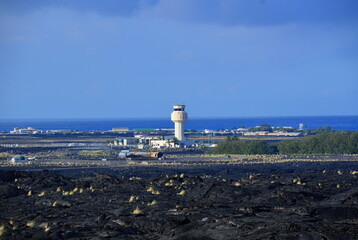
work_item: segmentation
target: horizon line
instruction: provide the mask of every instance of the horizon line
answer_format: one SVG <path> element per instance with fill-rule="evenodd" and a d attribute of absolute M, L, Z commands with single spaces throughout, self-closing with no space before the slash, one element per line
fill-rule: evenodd
<path fill-rule="evenodd" d="M 166 119 L 170 120 L 170 116 L 166 117 L 112 117 L 79 117 L 57 118 L 0 118 L 0 121 L 4 122 L 5 121 L 52 121 L 57 120 L 55 121 L 64 120 L 119 120 L 141 120 L 139 119 L 146 120 L 162 120 Z M 283 118 L 306 117 L 358 117 L 358 115 L 292 115 L 284 116 L 286 115 L 278 116 L 223 116 L 219 117 L 211 116 L 198 116 L 190 117 L 190 115 L 189 114 L 189 119 L 229 119 L 252 118 Z"/>

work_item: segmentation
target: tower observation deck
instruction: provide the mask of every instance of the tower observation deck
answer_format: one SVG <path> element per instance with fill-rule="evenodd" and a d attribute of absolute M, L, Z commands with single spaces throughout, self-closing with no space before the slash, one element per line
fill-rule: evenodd
<path fill-rule="evenodd" d="M 174 110 L 171 114 L 171 119 L 175 124 L 175 136 L 179 141 L 183 141 L 185 140 L 184 133 L 184 123 L 187 121 L 188 117 L 187 113 L 185 111 L 185 105 L 175 105 L 173 106 Z"/>

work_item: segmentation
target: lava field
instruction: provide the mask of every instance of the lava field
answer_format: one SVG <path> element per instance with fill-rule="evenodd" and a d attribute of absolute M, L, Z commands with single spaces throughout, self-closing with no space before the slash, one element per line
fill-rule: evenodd
<path fill-rule="evenodd" d="M 118 176 L 114 177 L 106 174 L 98 174 L 94 176 L 68 177 L 48 171 L 31 172 L 0 170 L 0 239 L 180 239 L 346 239 L 358 239 L 358 172 L 351 170 L 343 170 L 308 171 L 300 173 L 276 173 L 250 174 L 242 178 L 232 179 L 206 175 L 190 176 L 180 173 L 149 178 Z"/>

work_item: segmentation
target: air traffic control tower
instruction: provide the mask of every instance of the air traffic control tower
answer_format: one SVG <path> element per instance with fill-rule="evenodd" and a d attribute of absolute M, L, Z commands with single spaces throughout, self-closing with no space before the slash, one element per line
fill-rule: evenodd
<path fill-rule="evenodd" d="M 187 113 L 185 111 L 185 105 L 175 105 L 173 106 L 174 110 L 171 114 L 171 119 L 175 124 L 175 136 L 179 141 L 183 141 L 185 140 L 184 133 L 184 128 L 183 126 L 186 121 L 187 121 L 188 117 Z"/>

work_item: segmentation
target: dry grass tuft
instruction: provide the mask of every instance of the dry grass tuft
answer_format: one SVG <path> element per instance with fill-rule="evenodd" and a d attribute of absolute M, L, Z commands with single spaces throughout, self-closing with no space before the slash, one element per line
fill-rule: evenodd
<path fill-rule="evenodd" d="M 159 195 L 160 193 L 160 191 L 154 189 L 153 187 L 149 187 L 147 190 L 147 192 L 149 192 L 154 195 Z"/>
<path fill-rule="evenodd" d="M 45 195 L 45 191 L 43 191 L 36 196 L 39 196 L 40 197 Z"/>
<path fill-rule="evenodd" d="M 2 236 L 5 232 L 5 226 L 1 225 L 0 226 L 0 236 Z"/>
<path fill-rule="evenodd" d="M 139 199 L 139 196 L 133 196 L 133 195 L 129 198 L 128 202 L 130 203 L 134 202 L 134 201 Z"/>
<path fill-rule="evenodd" d="M 158 201 L 154 200 L 153 201 L 147 204 L 147 206 L 152 206 L 157 204 L 157 202 Z"/>
<path fill-rule="evenodd" d="M 42 225 L 41 223 L 41 228 L 43 228 L 45 232 L 48 232 L 50 229 L 49 225 L 47 224 L 49 223 L 43 223 Z"/>
<path fill-rule="evenodd" d="M 185 195 L 186 191 L 185 193 L 185 190 L 182 190 L 182 191 L 177 194 L 180 195 Z"/>
<path fill-rule="evenodd" d="M 241 183 L 239 182 L 234 182 L 234 186 L 238 186 L 237 187 L 241 186 Z"/>
<path fill-rule="evenodd" d="M 36 223 L 35 220 L 33 220 L 26 223 L 27 228 L 28 227 L 34 227 Z"/>
<path fill-rule="evenodd" d="M 139 208 L 138 205 L 133 211 L 133 212 L 131 213 L 136 215 L 141 213 L 142 212 Z"/>

